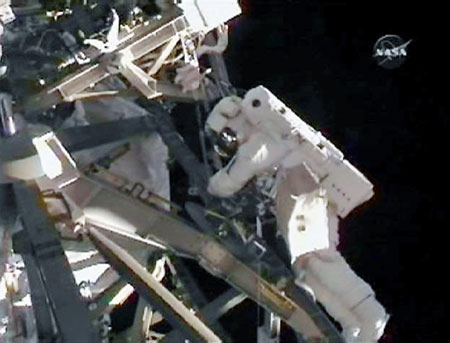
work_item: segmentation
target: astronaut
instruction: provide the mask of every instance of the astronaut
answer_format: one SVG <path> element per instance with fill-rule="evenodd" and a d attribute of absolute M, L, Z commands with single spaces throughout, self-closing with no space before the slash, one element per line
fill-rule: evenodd
<path fill-rule="evenodd" d="M 226 97 L 217 104 L 207 119 L 206 130 L 218 133 L 234 133 L 238 148 L 232 160 L 209 180 L 208 191 L 215 196 L 228 197 L 238 191 L 255 176 L 273 172 L 277 177 L 276 214 L 278 229 L 286 242 L 291 256 L 292 269 L 296 277 L 296 283 L 311 288 L 316 298 L 342 327 L 344 337 L 348 343 L 375 343 L 382 336 L 388 317 L 384 308 L 375 298 L 375 293 L 369 285 L 355 274 L 338 251 L 338 217 L 344 218 L 351 210 L 369 199 L 373 194 L 371 183 L 344 158 L 341 152 L 330 142 L 304 122 L 266 88 L 260 86 L 248 91 L 243 99 L 236 96 Z"/>

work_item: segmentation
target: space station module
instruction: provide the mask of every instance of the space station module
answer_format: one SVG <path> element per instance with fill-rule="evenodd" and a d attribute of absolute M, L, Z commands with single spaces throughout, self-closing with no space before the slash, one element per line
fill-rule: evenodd
<path fill-rule="evenodd" d="M 329 314 L 342 325 L 345 341 L 363 343 L 375 342 L 382 336 L 388 317 L 384 308 L 375 298 L 375 293 L 369 285 L 355 274 L 337 249 L 339 241 L 338 228 L 338 217 L 343 218 L 355 208 L 373 196 L 373 186 L 355 167 L 350 164 L 333 144 L 306 123 L 266 88 L 259 86 L 248 91 L 243 98 L 232 96 L 224 98 L 213 109 L 206 122 L 206 130 L 220 133 L 227 129 L 233 132 L 237 141 L 238 149 L 232 160 L 209 180 L 208 191 L 216 196 L 225 197 L 231 196 L 245 186 L 253 177 L 267 173 L 276 173 L 277 187 L 275 199 L 278 230 L 286 241 L 291 257 L 292 268 L 298 284 L 311 288 L 317 300 L 323 304 Z"/>

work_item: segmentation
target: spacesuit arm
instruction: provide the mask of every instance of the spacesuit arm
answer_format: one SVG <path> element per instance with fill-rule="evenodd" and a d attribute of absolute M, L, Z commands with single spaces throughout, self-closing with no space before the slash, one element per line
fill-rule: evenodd
<path fill-rule="evenodd" d="M 279 162 L 288 152 L 288 147 L 284 144 L 273 139 L 262 133 L 255 133 L 243 144 L 239 148 L 237 153 L 227 166 L 215 174 L 210 180 L 208 190 L 213 195 L 224 197 L 230 196 L 241 189 L 251 178 L 270 169 L 275 167 Z"/>
<path fill-rule="evenodd" d="M 230 96 L 222 99 L 216 104 L 212 111 L 209 115 L 205 127 L 206 131 L 212 131 L 216 133 L 220 133 L 224 128 L 232 126 L 233 131 L 238 135 L 243 133 L 235 131 L 240 131 L 240 125 L 232 124 L 235 122 L 241 122 L 244 118 L 240 120 L 237 118 L 243 116 L 240 116 L 242 98 L 235 96 Z"/>

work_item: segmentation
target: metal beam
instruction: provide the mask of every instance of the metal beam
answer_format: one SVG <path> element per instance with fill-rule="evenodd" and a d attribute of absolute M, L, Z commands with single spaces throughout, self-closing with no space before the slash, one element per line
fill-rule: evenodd
<path fill-rule="evenodd" d="M 218 321 L 209 320 L 200 309 L 204 308 L 208 304 L 208 300 L 201 290 L 196 279 L 193 276 L 185 262 L 182 259 L 175 257 L 170 258 L 170 262 L 175 270 L 176 274 L 182 285 L 185 291 L 188 293 L 189 297 L 193 302 L 197 311 L 200 310 L 199 317 L 203 320 L 216 332 L 220 335 L 224 341 L 230 341 L 228 335 L 222 325 Z"/>
<path fill-rule="evenodd" d="M 30 289 L 30 293 L 34 314 L 36 321 L 36 326 L 38 334 L 39 343 L 52 343 L 56 337 L 56 331 L 54 325 L 54 320 L 51 313 L 50 308 L 45 290 L 45 286 L 43 282 L 38 268 L 35 261 L 31 255 L 25 254 L 21 254 L 26 267 L 28 280 Z"/>
<path fill-rule="evenodd" d="M 188 175 L 190 182 L 198 191 L 199 195 L 205 203 L 213 201 L 213 197 L 206 191 L 208 180 L 207 174 L 204 166 L 184 142 L 182 136 L 177 131 L 170 117 L 170 113 L 161 107 L 147 100 L 141 100 L 142 106 L 152 114 L 146 119 L 150 120 L 153 116 L 153 120 L 157 125 L 157 130 L 164 142 L 169 148 L 173 154 L 176 161 L 180 164 L 182 168 Z"/>
<path fill-rule="evenodd" d="M 115 305 L 111 305 L 110 303 L 113 298 L 127 285 L 127 281 L 121 279 L 116 282 L 110 287 L 104 290 L 104 292 L 96 296 L 91 310 L 91 314 L 93 318 L 97 318 L 104 313 L 110 313 L 114 309 Z"/>
<path fill-rule="evenodd" d="M 119 44 L 117 48 L 113 53 L 100 56 L 101 52 L 96 49 L 89 48 L 82 51 L 95 63 L 83 67 L 74 73 L 69 75 L 58 83 L 43 91 L 29 99 L 23 104 L 16 107 L 16 111 L 23 112 L 29 112 L 27 116 L 32 118 L 34 114 L 45 110 L 59 103 L 67 100 L 71 101 L 72 97 L 83 91 L 87 88 L 111 75 L 105 66 L 106 59 L 111 58 L 117 53 L 128 51 L 133 55 L 133 59 L 135 60 L 163 45 L 173 37 L 181 33 L 189 27 L 183 15 L 177 9 L 166 14 L 160 19 L 141 24 L 133 28 L 132 33 L 124 30 L 119 33 Z"/>
<path fill-rule="evenodd" d="M 311 297 L 307 292 L 299 287 L 292 281 L 286 285 L 283 289 L 286 294 L 297 303 L 301 304 L 304 309 L 309 315 L 316 325 L 317 325 L 327 338 L 329 343 L 345 343 L 344 339 L 336 327 L 331 321 L 327 315 L 323 312 L 319 306 Z"/>
<path fill-rule="evenodd" d="M 175 327 L 183 332 L 193 342 L 200 342 L 217 343 L 222 341 L 168 290 L 161 284 L 139 263 L 127 252 L 94 228 L 89 228 L 89 236 L 98 249 L 118 272 L 133 285 L 137 292 L 151 304 Z"/>
<path fill-rule="evenodd" d="M 213 301 L 208 304 L 201 309 L 200 313 L 205 320 L 206 323 L 210 325 L 215 323 L 220 317 L 238 305 L 248 297 L 246 295 L 241 293 L 233 288 L 232 288 L 222 294 Z M 182 332 L 174 330 L 170 332 L 164 337 L 160 343 L 184 342 Z"/>
<path fill-rule="evenodd" d="M 24 228 L 28 235 L 31 246 L 31 252 L 40 272 L 44 287 L 57 324 L 58 332 L 63 342 L 97 342 L 97 336 L 90 321 L 89 311 L 82 300 L 72 272 L 51 219 L 44 209 L 45 205 L 39 196 L 39 192 L 34 185 L 14 184 L 14 192 Z"/>
<path fill-rule="evenodd" d="M 74 206 L 78 206 L 83 212 L 86 224 L 90 224 L 101 227 L 114 227 L 118 229 L 136 233 L 162 243 L 177 254 L 188 256 L 197 259 L 204 268 L 214 275 L 222 277 L 228 283 L 247 294 L 264 307 L 278 314 L 290 325 L 299 332 L 303 332 L 312 337 L 321 337 L 322 333 L 304 310 L 301 303 L 296 303 L 237 258 L 225 247 L 214 239 L 197 231 L 190 225 L 180 218 L 162 210 L 146 205 L 111 188 L 83 176 L 76 181 L 63 188 L 63 192 L 67 198 L 71 200 Z"/>
<path fill-rule="evenodd" d="M 225 292 L 213 301 L 204 307 L 201 311 L 202 314 L 208 322 L 212 322 L 216 321 L 223 315 L 241 303 L 246 299 L 247 299 L 247 295 L 240 292 L 233 288 L 232 288 Z"/>
<path fill-rule="evenodd" d="M 131 118 L 103 123 L 68 128 L 57 131 L 56 134 L 61 143 L 68 151 L 73 152 L 96 147 L 100 145 L 127 139 L 134 135 L 150 133 L 155 130 L 156 125 L 143 117 L 135 117 Z"/>
<path fill-rule="evenodd" d="M 26 268 L 27 277 L 36 325 L 39 343 L 50 343 L 54 341 L 56 337 L 56 328 L 54 325 L 54 320 L 43 280 L 34 256 L 32 254 L 32 246 L 26 231 L 23 229 L 13 235 L 13 246 L 14 252 L 21 255 Z"/>

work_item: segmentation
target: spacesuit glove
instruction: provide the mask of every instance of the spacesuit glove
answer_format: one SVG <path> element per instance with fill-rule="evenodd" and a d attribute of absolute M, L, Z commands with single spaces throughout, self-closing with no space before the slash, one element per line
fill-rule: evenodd
<path fill-rule="evenodd" d="M 236 117 L 241 109 L 240 105 L 242 101 L 241 97 L 233 96 L 229 96 L 222 99 L 217 103 L 208 117 L 205 126 L 206 131 L 213 131 L 219 133 L 228 125 L 230 120 Z"/>
<path fill-rule="evenodd" d="M 175 84 L 181 85 L 183 94 L 189 91 L 193 91 L 199 88 L 201 83 L 204 79 L 204 75 L 200 71 L 198 66 L 193 64 L 187 64 L 175 70 L 177 74 L 174 80 Z"/>
<path fill-rule="evenodd" d="M 222 169 L 210 178 L 207 190 L 210 194 L 215 195 L 221 197 L 230 197 L 240 189 L 241 185 L 237 184 L 229 175 L 225 169 Z"/>

